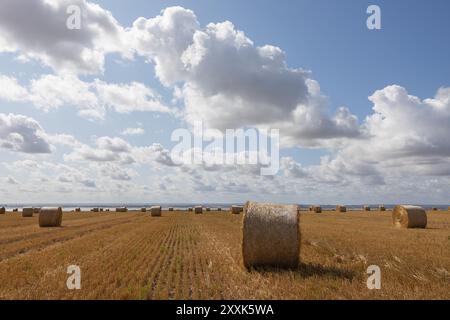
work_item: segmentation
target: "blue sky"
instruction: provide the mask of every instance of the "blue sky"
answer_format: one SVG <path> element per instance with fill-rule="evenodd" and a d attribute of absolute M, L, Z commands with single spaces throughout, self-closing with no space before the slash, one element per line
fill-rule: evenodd
<path fill-rule="evenodd" d="M 108 9 L 116 21 L 107 22 L 123 31 L 126 44 L 104 52 L 103 71 L 87 75 L 59 68 L 66 58 L 39 43 L 40 36 L 45 41 L 52 37 L 35 27 L 37 45 L 33 46 L 21 38 L 20 28 L 11 23 L 0 23 L 0 73 L 32 93 L 30 82 L 46 75 L 71 75 L 83 82 L 91 84 L 98 80 L 108 84 L 141 83 L 161 97 L 159 102 L 182 112 L 202 113 L 201 106 L 189 105 L 187 94 L 174 103 L 174 90 L 185 85 L 194 85 L 202 96 L 206 91 L 202 86 L 212 81 L 205 75 L 179 75 L 174 84 L 165 85 L 155 67 L 156 59 L 165 57 L 157 48 L 151 48 L 151 53 L 139 47 L 153 44 L 127 42 L 135 31 L 129 29 L 137 18 L 156 19 L 168 7 L 181 6 L 194 12 L 201 33 L 208 24 L 229 21 L 258 47 L 273 45 L 283 50 L 287 67 L 279 70 L 289 76 L 295 68 L 311 71 L 309 78 L 320 84 L 320 95 L 306 105 L 307 119 L 322 124 L 321 128 L 309 128 L 309 124 L 283 117 L 283 123 L 241 119 L 244 126 L 263 125 L 281 126 L 282 132 L 290 142 L 281 149 L 282 169 L 274 182 L 252 174 L 240 168 L 224 170 L 234 178 L 202 168 L 174 168 L 160 159 L 162 152 L 153 145 L 159 144 L 166 152 L 175 144 L 170 141 L 170 133 L 176 128 L 189 126 L 189 115 L 150 111 L 114 112 L 114 106 L 108 108 L 103 118 L 94 120 L 80 117 L 75 103 L 65 101 L 48 112 L 37 106 L 35 97 L 13 98 L 0 90 L 0 113 L 25 116 L 36 121 L 43 130 L 47 144 L 52 146 L 51 155 L 25 152 L 21 146 L 2 149 L 3 161 L 0 171 L 5 178 L 16 182 L 4 195 L 18 201 L 33 199 L 83 201 L 103 200 L 142 201 L 149 197 L 159 201 L 221 201 L 243 201 L 252 197 L 284 202 L 296 201 L 300 197 L 306 202 L 337 202 L 341 200 L 351 203 L 404 201 L 446 203 L 449 193 L 450 153 L 446 137 L 450 130 L 447 120 L 450 107 L 446 91 L 434 102 L 422 101 L 434 98 L 438 90 L 449 86 L 450 62 L 450 44 L 447 40 L 450 25 L 448 1 L 273 1 L 128 1 L 108 0 L 91 2 L 62 0 L 57 11 L 43 5 L 42 14 L 51 19 L 64 12 L 64 6 L 74 3 L 83 7 L 88 3 L 98 4 L 106 18 Z M 93 161 L 83 158 L 88 147 L 95 149 L 101 137 L 120 138 L 134 148 L 144 148 L 152 146 L 156 163 L 140 159 L 129 165 L 122 160 Z M 18 162 L 28 160 L 42 165 L 34 178 L 58 179 L 49 189 L 29 195 L 21 183 L 26 177 Z M 379 5 L 382 13 L 382 30 L 368 30 L 366 26 L 366 9 L 371 4 Z M 358 118 L 357 124 L 352 123 L 350 115 L 340 122 L 335 116 L 341 106 L 348 108 L 349 114 Z M 113 171 L 130 170 L 125 180 L 104 176 L 105 170 Z M 221 87 L 215 88 L 227 102 L 237 93 Z M 122 134 L 126 128 L 144 128 L 145 134 L 128 136 Z M 210 115 L 206 122 L 219 125 L 220 113 L 227 111 L 217 106 L 217 117 Z M 211 51 L 209 71 L 219 66 L 221 61 Z M 89 48 L 102 40 L 101 36 L 88 34 L 93 42 L 81 43 Z M 395 123 L 409 117 L 420 122 L 397 127 Z M 61 143 L 60 135 L 71 135 L 78 143 Z M 10 0 L 2 0 L 3 4 L 17 11 L 22 8 Z M 109 186 L 118 183 L 123 184 L 128 191 L 119 191 Z M 124 58 L 122 53 L 128 49 L 134 50 L 133 57 Z M 242 108 L 256 108 L 249 97 Z M 173 182 L 171 187 L 154 181 L 168 179 Z M 81 184 L 75 193 L 61 192 L 73 188 L 76 183 Z M 275 105 L 270 108 L 279 108 L 280 113 L 286 112 L 286 105 Z M 378 90 L 382 91 L 370 102 L 368 98 Z M 13 48 L 2 46 L 2 36 Z M 68 42 L 79 48 L 79 44 L 69 37 Z M 26 62 L 16 59 L 22 55 L 28 56 Z M 402 179 L 407 179 L 406 188 L 400 187 Z M 8 127 L 6 133 L 21 133 Z M 407 102 L 407 94 L 418 98 Z M 132 158 L 142 151 L 133 149 Z M 235 181 L 239 175 L 245 175 L 240 182 Z M 184 189 L 180 184 L 187 181 L 189 185 Z M 47 97 L 46 86 L 40 94 Z M 64 175 L 69 175 L 71 179 L 60 179 Z M 55 37 L 55 43 L 65 40 Z M 320 108 L 319 116 L 313 108 Z M 58 63 L 49 62 L 48 56 Z M 445 105 L 439 109 L 436 104 Z"/>

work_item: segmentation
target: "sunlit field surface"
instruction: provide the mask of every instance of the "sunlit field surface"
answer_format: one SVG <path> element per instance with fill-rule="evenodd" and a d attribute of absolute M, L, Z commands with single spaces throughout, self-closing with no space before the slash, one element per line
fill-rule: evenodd
<path fill-rule="evenodd" d="M 0 214 L 0 299 L 426 299 L 450 299 L 450 212 L 428 212 L 428 229 L 396 229 L 391 226 L 391 212 L 350 212 L 346 213 L 326 212 L 319 214 L 301 212 L 302 243 L 301 250 L 301 266 L 294 270 L 261 269 L 248 271 L 242 265 L 241 245 L 242 237 L 241 233 L 242 215 L 233 215 L 226 211 L 196 214 L 178 211 L 171 212 L 164 211 L 162 217 L 152 217 L 147 213 L 130 212 L 126 213 L 64 213 L 62 228 L 39 228 L 37 214 L 32 218 L 24 218 L 18 213 Z M 81 269 L 81 290 L 69 290 L 66 285 L 68 265 L 78 265 Z M 366 271 L 369 265 L 378 265 L 381 269 L 381 290 L 368 290 L 366 283 L 368 275 Z"/>

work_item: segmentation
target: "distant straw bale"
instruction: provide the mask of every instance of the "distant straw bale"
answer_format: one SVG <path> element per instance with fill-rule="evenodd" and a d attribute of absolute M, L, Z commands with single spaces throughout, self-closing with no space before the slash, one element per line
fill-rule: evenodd
<path fill-rule="evenodd" d="M 347 210 L 346 206 L 341 205 L 337 205 L 336 208 L 336 212 L 347 212 Z"/>
<path fill-rule="evenodd" d="M 241 214 L 239 213 L 243 212 L 243 207 L 241 206 L 236 205 L 232 205 L 231 208 L 231 213 L 234 214 Z"/>
<path fill-rule="evenodd" d="M 22 217 L 33 217 L 34 211 L 34 209 L 30 207 L 27 207 L 22 209 Z"/>
<path fill-rule="evenodd" d="M 398 205 L 394 207 L 392 214 L 393 222 L 394 226 L 401 228 L 426 228 L 427 224 L 427 216 L 426 212 L 423 208 L 418 206 L 404 205 Z"/>
<path fill-rule="evenodd" d="M 151 216 L 153 217 L 157 217 L 161 216 L 161 206 L 152 206 L 150 209 Z"/>
<path fill-rule="evenodd" d="M 195 214 L 202 214 L 203 212 L 203 207 L 201 206 L 195 206 L 194 211 Z"/>
<path fill-rule="evenodd" d="M 62 222 L 62 215 L 63 217 L 62 209 L 61 207 L 55 208 L 51 208 L 45 207 L 40 210 L 39 219 L 39 226 L 42 227 L 60 227 Z"/>

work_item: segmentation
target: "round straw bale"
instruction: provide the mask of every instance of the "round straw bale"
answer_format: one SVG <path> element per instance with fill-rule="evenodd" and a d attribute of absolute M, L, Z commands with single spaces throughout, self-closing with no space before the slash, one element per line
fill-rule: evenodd
<path fill-rule="evenodd" d="M 438 208 L 437 207 L 433 207 L 432 210 L 433 211 L 438 211 Z"/>
<path fill-rule="evenodd" d="M 0 214 L 5 214 L 6 212 L 6 211 L 5 207 L 1 207 L 0 210 Z"/>
<path fill-rule="evenodd" d="M 337 205 L 336 207 L 336 211 L 339 212 L 347 212 L 347 210 L 346 206 L 341 205 Z"/>
<path fill-rule="evenodd" d="M 35 214 L 39 214 L 41 209 L 42 208 L 35 207 L 34 206 L 33 211 Z"/>
<path fill-rule="evenodd" d="M 56 208 L 52 208 L 46 207 L 40 210 L 39 219 L 39 226 L 42 227 L 60 227 L 62 222 L 62 215 L 63 215 L 61 207 Z"/>
<path fill-rule="evenodd" d="M 384 205 L 380 205 L 379 207 L 379 211 L 386 211 L 386 207 Z"/>
<path fill-rule="evenodd" d="M 91 212 L 99 212 L 99 208 L 93 208 L 92 207 Z"/>
<path fill-rule="evenodd" d="M 106 212 L 110 212 L 110 209 L 106 209 Z"/>
<path fill-rule="evenodd" d="M 76 207 L 75 212 L 81 212 L 81 208 L 77 208 Z"/>
<path fill-rule="evenodd" d="M 174 208 L 173 207 L 169 207 L 168 210 L 169 211 L 174 211 Z"/>
<path fill-rule="evenodd" d="M 190 206 L 188 209 L 189 212 L 192 212 L 193 210 L 192 206 L 191 208 Z"/>
<path fill-rule="evenodd" d="M 151 216 L 161 216 L 161 206 L 153 206 L 150 208 Z"/>
<path fill-rule="evenodd" d="M 195 206 L 194 210 L 195 214 L 202 214 L 203 212 L 203 207 L 201 206 Z"/>
<path fill-rule="evenodd" d="M 210 212 L 208 211 L 211 211 L 211 208 L 207 207 L 206 210 L 206 211 Z"/>
<path fill-rule="evenodd" d="M 232 205 L 231 208 L 231 213 L 234 214 L 239 214 L 243 211 L 243 207 L 241 206 L 236 205 Z"/>
<path fill-rule="evenodd" d="M 142 209 L 141 207 L 141 212 L 146 212 L 147 210 L 144 206 Z"/>
<path fill-rule="evenodd" d="M 100 208 L 99 211 L 102 212 L 105 210 L 102 208 Z"/>
<path fill-rule="evenodd" d="M 309 211 L 313 211 L 314 206 L 309 206 Z"/>
<path fill-rule="evenodd" d="M 33 217 L 34 212 L 33 208 L 27 207 L 22 209 L 22 217 Z"/>
<path fill-rule="evenodd" d="M 128 209 L 125 207 L 118 207 L 117 209 L 116 207 L 116 212 L 122 212 L 120 213 L 127 212 L 128 212 Z"/>
<path fill-rule="evenodd" d="M 319 206 L 315 205 L 314 207 L 313 205 L 312 211 L 315 213 L 321 213 L 322 211 L 322 210 L 321 206 Z"/>
<path fill-rule="evenodd" d="M 369 206 L 365 205 L 364 207 L 363 205 L 363 210 L 366 211 L 371 211 L 371 208 Z"/>
<path fill-rule="evenodd" d="M 222 208 L 220 206 L 218 209 L 217 207 L 217 211 L 222 211 Z"/>
<path fill-rule="evenodd" d="M 15 208 L 11 211 L 16 212 L 20 211 L 17 209 L 19 208 Z"/>
<path fill-rule="evenodd" d="M 409 228 L 426 228 L 427 222 L 427 216 L 426 212 L 423 208 L 418 206 L 404 205 L 396 205 L 393 210 L 392 214 L 393 222 L 394 226 L 398 227 Z"/>
<path fill-rule="evenodd" d="M 248 268 L 258 266 L 270 266 L 294 268 L 298 266 L 301 240 L 300 233 L 300 223 L 296 205 L 288 205 L 266 204 L 254 202 L 247 202 L 244 208 L 243 225 L 242 230 L 243 234 L 242 247 L 244 265 Z"/>

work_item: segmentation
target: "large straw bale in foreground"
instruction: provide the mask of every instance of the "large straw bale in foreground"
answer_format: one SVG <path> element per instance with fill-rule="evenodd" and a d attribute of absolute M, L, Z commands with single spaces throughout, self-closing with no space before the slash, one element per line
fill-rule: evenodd
<path fill-rule="evenodd" d="M 6 211 L 5 207 L 1 207 L 0 210 L 0 214 L 5 214 L 6 212 Z"/>
<path fill-rule="evenodd" d="M 426 228 L 427 224 L 427 216 L 426 211 L 422 207 L 407 205 L 398 205 L 394 207 L 392 214 L 393 222 L 394 226 L 398 227 L 409 228 Z"/>
<path fill-rule="evenodd" d="M 341 205 L 337 205 L 336 208 L 336 212 L 347 212 L 347 210 L 346 206 Z"/>
<path fill-rule="evenodd" d="M 195 206 L 194 211 L 195 214 L 202 214 L 203 212 L 203 207 L 201 206 Z"/>
<path fill-rule="evenodd" d="M 161 216 L 161 206 L 152 206 L 150 209 L 151 216 L 155 217 L 157 216 Z"/>
<path fill-rule="evenodd" d="M 231 213 L 234 214 L 241 214 L 239 213 L 243 212 L 243 207 L 241 206 L 236 205 L 232 205 L 231 208 Z"/>
<path fill-rule="evenodd" d="M 51 208 L 45 207 L 47 208 L 43 208 L 40 210 L 39 219 L 39 226 L 42 227 L 60 227 L 62 222 L 62 215 L 63 215 L 61 207 L 55 208 Z"/>
<path fill-rule="evenodd" d="M 270 266 L 294 268 L 298 266 L 301 239 L 300 234 L 300 223 L 296 205 L 287 205 L 265 204 L 254 202 L 247 202 L 244 207 L 242 248 L 244 265 L 248 268 L 256 266 Z"/>
<path fill-rule="evenodd" d="M 33 217 L 34 211 L 34 209 L 29 207 L 27 207 L 22 209 L 22 217 Z"/>

